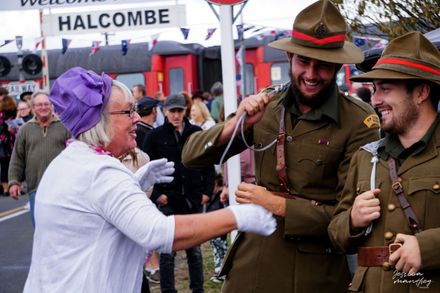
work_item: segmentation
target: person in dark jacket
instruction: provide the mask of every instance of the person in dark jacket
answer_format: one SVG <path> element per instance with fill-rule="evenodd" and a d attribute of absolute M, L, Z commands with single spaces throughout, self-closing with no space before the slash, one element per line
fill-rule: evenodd
<path fill-rule="evenodd" d="M 183 146 L 189 136 L 193 133 L 201 130 L 201 128 L 191 124 L 185 116 L 186 106 L 184 97 L 182 95 L 174 94 L 168 97 L 163 106 L 166 118 L 163 125 L 149 132 L 144 142 L 144 149 L 152 160 L 161 158 L 165 158 L 175 163 L 175 168 L 174 179 L 171 183 L 163 184 L 155 184 L 151 199 L 165 215 L 198 213 L 202 211 L 202 195 L 204 191 L 201 171 L 184 167 L 181 161 L 181 155 Z M 186 250 L 189 271 L 190 283 L 190 287 L 193 293 L 203 292 L 203 264 L 200 246 L 196 246 Z M 175 253 L 167 254 L 162 253 L 160 256 L 160 280 L 162 293 L 172 293 L 176 292 L 174 278 L 174 263 Z"/>

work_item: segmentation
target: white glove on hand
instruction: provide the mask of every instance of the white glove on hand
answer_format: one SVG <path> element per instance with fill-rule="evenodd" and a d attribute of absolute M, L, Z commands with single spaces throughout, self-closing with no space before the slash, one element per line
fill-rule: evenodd
<path fill-rule="evenodd" d="M 239 204 L 237 205 L 232 205 L 228 207 L 233 213 L 235 217 L 237 224 L 237 230 L 245 232 L 257 233 L 262 235 L 267 236 L 271 235 L 275 230 L 277 225 L 276 221 L 271 212 L 262 207 L 258 205 L 252 204 Z"/>
<path fill-rule="evenodd" d="M 138 181 L 140 185 L 142 190 L 145 191 L 152 186 L 157 183 L 167 183 L 172 182 L 174 178 L 170 175 L 174 173 L 174 162 L 169 162 L 164 157 L 163 159 L 153 160 L 143 166 L 137 170 L 134 174 Z"/>

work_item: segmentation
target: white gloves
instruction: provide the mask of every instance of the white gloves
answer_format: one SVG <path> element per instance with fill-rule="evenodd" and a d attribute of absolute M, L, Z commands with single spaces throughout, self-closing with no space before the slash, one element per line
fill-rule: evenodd
<path fill-rule="evenodd" d="M 228 207 L 233 213 L 235 217 L 237 224 L 237 230 L 245 232 L 257 233 L 266 236 L 271 235 L 275 231 L 276 227 L 276 221 L 273 216 L 271 212 L 262 207 L 258 205 L 252 204 L 239 204 L 237 205 L 232 205 Z"/>
<path fill-rule="evenodd" d="M 166 158 L 151 161 L 143 166 L 137 170 L 134 174 L 138 181 L 140 185 L 142 190 L 145 191 L 150 187 L 157 183 L 167 183 L 172 182 L 174 178 L 170 175 L 174 173 L 174 162 L 168 162 Z"/>

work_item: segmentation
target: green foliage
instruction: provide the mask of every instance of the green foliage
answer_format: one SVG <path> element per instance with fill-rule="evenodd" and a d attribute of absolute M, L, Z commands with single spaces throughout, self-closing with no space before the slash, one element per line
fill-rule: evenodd
<path fill-rule="evenodd" d="M 439 0 L 331 0 L 346 18 L 347 23 L 352 33 L 362 35 L 367 34 L 374 37 L 387 38 L 393 38 L 410 31 L 418 31 L 425 33 L 440 27 L 440 5 Z M 372 25 L 378 28 L 378 30 L 371 30 Z M 371 28 L 366 30 L 366 25 Z"/>

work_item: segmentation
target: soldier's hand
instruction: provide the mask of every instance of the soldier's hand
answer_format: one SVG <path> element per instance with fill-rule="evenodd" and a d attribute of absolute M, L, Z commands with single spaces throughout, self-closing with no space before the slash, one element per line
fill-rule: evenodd
<path fill-rule="evenodd" d="M 281 197 L 275 195 L 269 191 L 264 187 L 253 184 L 246 183 L 242 182 L 237 188 L 236 194 L 236 201 L 239 203 L 253 203 L 262 206 L 276 215 L 284 216 L 285 212 L 285 199 Z"/>
<path fill-rule="evenodd" d="M 9 191 L 10 197 L 16 200 L 18 200 L 20 195 L 21 195 L 21 189 L 20 185 L 15 184 L 9 187 Z"/>
<path fill-rule="evenodd" d="M 420 249 L 417 238 L 413 235 L 401 234 L 397 234 L 394 242 L 398 243 L 402 243 L 402 246 L 389 256 L 390 265 L 394 265 L 396 270 L 407 273 L 411 275 L 416 273 L 420 270 L 421 264 L 421 258 Z"/>
<path fill-rule="evenodd" d="M 267 104 L 271 101 L 271 97 L 270 97 L 265 93 L 263 92 L 256 95 L 251 95 L 243 99 L 238 108 L 236 113 L 237 119 L 240 118 L 243 113 L 247 112 L 247 117 L 245 121 L 244 127 L 247 128 L 251 126 L 260 121 L 265 111 Z"/>
<path fill-rule="evenodd" d="M 351 228 L 355 229 L 367 227 L 372 221 L 380 217 L 380 200 L 375 196 L 378 196 L 380 192 L 380 189 L 375 189 L 363 193 L 357 196 L 354 201 L 351 212 L 350 216 L 351 220 Z"/>

